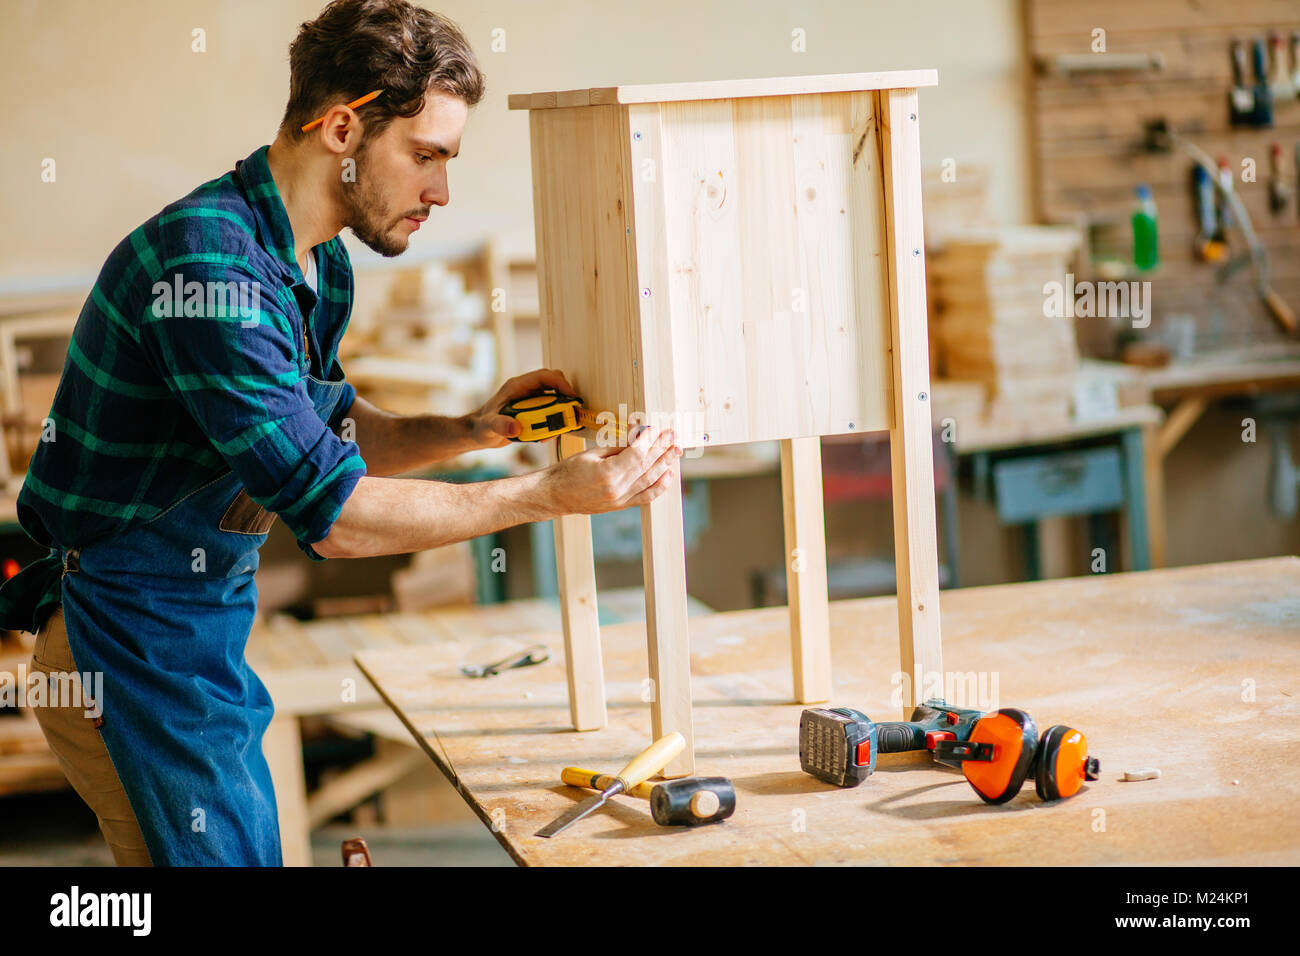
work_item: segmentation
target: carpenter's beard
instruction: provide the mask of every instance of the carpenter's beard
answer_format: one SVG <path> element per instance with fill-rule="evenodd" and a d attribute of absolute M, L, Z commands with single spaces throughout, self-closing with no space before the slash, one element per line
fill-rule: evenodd
<path fill-rule="evenodd" d="M 351 229 L 356 237 L 369 248 L 386 257 L 395 257 L 406 251 L 409 244 L 409 235 L 403 228 L 404 219 L 409 216 L 419 218 L 427 216 L 429 209 L 421 208 L 394 214 L 384 200 L 375 177 L 371 175 L 366 160 L 366 144 L 362 143 L 356 154 L 356 181 L 342 183 L 342 201 L 344 212 L 344 226 Z"/>

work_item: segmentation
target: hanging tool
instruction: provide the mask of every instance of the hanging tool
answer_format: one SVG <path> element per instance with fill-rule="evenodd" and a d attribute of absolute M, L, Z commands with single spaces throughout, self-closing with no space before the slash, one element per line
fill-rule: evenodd
<path fill-rule="evenodd" d="M 1289 333 L 1294 334 L 1298 327 L 1296 317 L 1290 306 L 1271 288 L 1271 269 L 1267 250 L 1258 239 L 1246 210 L 1231 184 L 1231 172 L 1226 163 L 1226 158 L 1221 157 L 1219 165 L 1221 170 L 1228 174 L 1226 183 L 1221 179 L 1215 179 L 1216 187 L 1224 202 L 1219 219 L 1220 229 L 1227 229 L 1225 218 L 1230 209 L 1247 243 L 1259 295 L 1280 325 Z M 1204 151 L 1171 129 L 1170 136 L 1172 141 L 1210 174 L 1215 173 L 1216 165 Z"/>
<path fill-rule="evenodd" d="M 1215 187 L 1209 173 L 1198 164 L 1193 164 L 1193 187 L 1198 226 L 1198 231 L 1194 241 L 1194 251 L 1198 258 L 1204 261 L 1215 262 L 1225 259 L 1227 248 L 1216 216 Z"/>
<path fill-rule="evenodd" d="M 1234 205 L 1231 200 L 1235 194 L 1233 173 L 1227 157 L 1221 154 L 1216 159 L 1215 171 L 1217 188 L 1216 197 L 1216 214 L 1219 225 L 1219 235 L 1223 241 L 1227 243 L 1227 233 L 1234 225 L 1233 213 Z"/>
<path fill-rule="evenodd" d="M 941 763 L 960 768 L 981 799 L 992 805 L 1004 803 L 1015 797 L 1030 774 L 1034 776 L 1036 791 L 1041 800 L 1050 801 L 1068 798 L 1078 792 L 1084 782 L 1098 780 L 1100 770 L 1098 758 L 1088 756 L 1086 737 L 1080 732 L 1064 725 L 1054 725 L 1039 738 L 1034 721 L 1026 712 L 1012 708 L 1005 708 L 978 720 L 966 741 L 942 740 L 935 746 L 935 759 Z"/>
<path fill-rule="evenodd" d="M 1229 117 L 1231 125 L 1251 125 L 1255 111 L 1255 100 L 1253 92 L 1246 84 L 1247 63 L 1245 46 L 1240 40 L 1236 39 L 1231 41 L 1232 87 L 1229 93 Z"/>
<path fill-rule="evenodd" d="M 949 707 L 942 699 L 931 699 L 913 709 L 910 721 L 876 723 L 859 711 L 849 708 L 822 709 L 812 708 L 803 710 L 800 721 L 800 764 L 804 772 L 839 787 L 856 787 L 875 771 L 878 754 L 933 750 L 939 740 L 965 740 L 976 722 L 985 712 Z"/>
<path fill-rule="evenodd" d="M 1300 30 L 1292 32 L 1290 39 L 1291 63 L 1291 82 L 1294 96 L 1300 99 Z"/>
<path fill-rule="evenodd" d="M 661 826 L 694 826 L 719 822 L 732 815 L 735 808 L 735 791 L 731 781 L 722 777 L 691 777 L 653 785 L 644 782 L 628 791 L 629 795 L 649 800 L 654 821 Z M 562 770 L 561 781 L 572 786 L 603 790 L 614 782 L 614 777 L 575 767 L 569 767 Z"/>
<path fill-rule="evenodd" d="M 539 664 L 549 660 L 549 648 L 544 644 L 538 643 L 500 660 L 486 665 L 461 665 L 460 670 L 465 676 L 473 678 L 483 678 L 493 676 L 505 670 Z"/>
<path fill-rule="evenodd" d="M 1280 142 L 1273 142 L 1270 147 L 1270 168 L 1268 186 L 1269 204 L 1270 212 L 1275 216 L 1281 215 L 1287 207 L 1289 198 L 1289 191 L 1282 179 L 1281 167 L 1282 147 Z"/>
<path fill-rule="evenodd" d="M 1291 72 L 1287 69 L 1285 41 L 1280 33 L 1270 30 L 1268 37 L 1271 64 L 1269 84 L 1272 100 L 1277 103 L 1293 99 L 1296 94 L 1292 81 Z"/>
<path fill-rule="evenodd" d="M 534 835 L 545 838 L 553 837 L 601 807 L 611 798 L 622 793 L 627 793 L 663 768 L 685 749 L 685 740 L 681 733 L 674 731 L 656 741 L 648 748 L 637 756 L 613 778 L 611 782 L 598 793 L 578 804 L 538 831 Z"/>
<path fill-rule="evenodd" d="M 604 424 L 599 420 L 600 416 L 585 409 L 581 398 L 559 393 L 553 390 L 546 390 L 511 401 L 501 409 L 500 414 L 513 417 L 521 424 L 520 435 L 509 440 L 521 442 L 543 441 L 565 433 L 585 428 L 597 431 L 607 427 L 614 427 L 620 444 L 625 443 L 625 430 L 620 423 L 613 421 Z"/>
<path fill-rule="evenodd" d="M 1273 99 L 1268 80 L 1264 40 L 1257 37 L 1252 44 L 1252 58 L 1255 77 L 1254 96 L 1254 110 L 1251 117 L 1251 125 L 1262 128 L 1273 127 Z"/>

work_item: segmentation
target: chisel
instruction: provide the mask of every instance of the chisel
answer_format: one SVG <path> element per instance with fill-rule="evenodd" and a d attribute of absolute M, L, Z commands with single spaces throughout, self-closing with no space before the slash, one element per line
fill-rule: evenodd
<path fill-rule="evenodd" d="M 733 814 L 735 807 L 735 790 L 730 780 L 720 777 L 695 777 L 669 781 L 655 785 L 643 783 L 627 791 L 630 795 L 650 801 L 654 822 L 661 826 L 693 826 L 719 822 Z M 568 767 L 561 772 L 561 780 L 568 785 L 599 790 L 609 785 L 614 779 L 606 775 L 576 767 Z"/>
<path fill-rule="evenodd" d="M 662 737 L 628 763 L 605 789 L 580 803 L 537 832 L 536 836 L 546 838 L 552 837 L 601 807 L 613 796 L 632 791 L 651 776 L 661 770 L 685 749 L 685 740 L 681 733 L 674 731 Z"/>

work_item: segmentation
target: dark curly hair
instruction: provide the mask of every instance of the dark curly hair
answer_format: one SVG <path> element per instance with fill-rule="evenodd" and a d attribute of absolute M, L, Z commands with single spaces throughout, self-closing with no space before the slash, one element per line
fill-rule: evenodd
<path fill-rule="evenodd" d="M 483 98 L 486 82 L 473 51 L 459 27 L 450 19 L 402 0 L 332 0 L 315 20 L 303 24 L 290 47 L 290 95 L 280 130 L 294 140 L 304 136 L 301 128 L 337 104 L 350 102 L 373 90 L 383 89 L 383 95 L 359 108 L 366 137 L 382 132 L 395 117 L 412 117 L 423 109 L 426 93 L 433 88 L 461 98 L 471 108 Z"/>

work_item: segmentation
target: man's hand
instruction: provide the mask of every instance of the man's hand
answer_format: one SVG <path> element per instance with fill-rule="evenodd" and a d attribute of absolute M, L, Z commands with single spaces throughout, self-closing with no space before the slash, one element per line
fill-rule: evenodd
<path fill-rule="evenodd" d="M 675 444 L 675 434 L 671 431 L 659 432 L 644 426 L 627 447 L 596 447 L 566 458 L 546 470 L 545 487 L 548 491 L 552 505 L 563 514 L 594 514 L 647 504 L 663 493 L 672 477 L 672 465 L 683 453 Z"/>
<path fill-rule="evenodd" d="M 472 440 L 480 447 L 501 447 L 508 444 L 510 438 L 518 435 L 520 430 L 519 422 L 510 416 L 498 414 L 509 401 L 549 388 L 568 395 L 576 395 L 574 389 L 560 371 L 551 369 L 539 369 L 510 379 L 479 409 L 469 415 Z"/>

